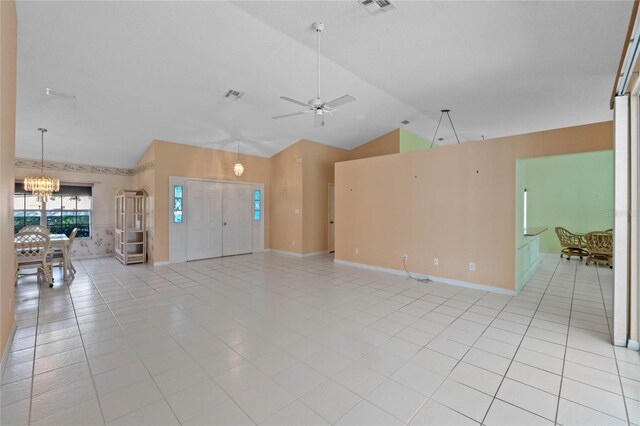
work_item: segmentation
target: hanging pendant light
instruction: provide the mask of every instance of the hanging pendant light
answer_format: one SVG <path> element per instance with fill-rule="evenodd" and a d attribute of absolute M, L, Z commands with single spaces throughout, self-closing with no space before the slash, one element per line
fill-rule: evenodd
<path fill-rule="evenodd" d="M 40 168 L 41 176 L 37 177 L 28 177 L 24 179 L 24 189 L 33 193 L 39 202 L 46 202 L 54 192 L 58 192 L 60 187 L 60 183 L 59 179 L 45 176 L 44 173 L 44 134 L 48 130 L 44 128 L 38 128 L 38 131 L 41 132 L 41 166 Z"/>
<path fill-rule="evenodd" d="M 243 175 L 244 171 L 244 167 L 240 161 L 239 156 L 239 150 L 240 152 L 239 144 L 240 142 L 238 138 L 237 143 L 237 162 L 234 166 L 234 174 L 239 177 Z"/>

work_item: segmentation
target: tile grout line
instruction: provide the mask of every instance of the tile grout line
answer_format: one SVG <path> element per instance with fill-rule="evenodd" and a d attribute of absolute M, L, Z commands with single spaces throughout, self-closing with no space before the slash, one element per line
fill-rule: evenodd
<path fill-rule="evenodd" d="M 626 400 L 624 387 L 622 381 L 622 377 L 620 374 L 615 346 L 612 343 L 612 351 L 617 373 L 620 386 L 621 394 L 624 406 L 627 419 L 627 423 L 631 424 L 630 419 L 628 408 Z M 613 341 L 611 334 L 611 329 L 609 320 L 609 316 L 607 314 L 607 308 L 604 299 L 604 294 L 600 277 L 599 270 L 596 262 L 596 274 L 598 279 L 598 283 L 602 299 L 603 307 L 605 311 L 605 316 L 607 323 L 607 327 L 610 332 L 610 337 Z"/>
<path fill-rule="evenodd" d="M 544 291 L 541 295 L 534 312 L 517 346 L 513 356 L 509 361 L 509 364 L 490 402 L 480 423 L 481 424 L 485 424 L 486 418 L 493 404 L 496 399 L 503 401 L 497 397 L 497 394 L 502 386 L 507 375 L 523 342 L 532 323 L 548 291 L 551 286 L 560 265 L 559 260 L 556 264 L 554 269 L 549 278 Z M 517 407 L 523 410 L 540 417 L 545 418 L 537 414 L 532 412 L 521 407 Z M 515 405 L 506 401 L 505 402 L 511 405 Z"/>
<path fill-rule="evenodd" d="M 63 283 L 66 287 L 74 314 L 76 325 L 82 345 L 84 355 L 86 360 L 89 373 L 94 390 L 96 398 L 102 419 L 105 425 L 106 421 L 95 383 L 94 377 L 84 341 L 84 340 L 78 319 L 74 301 L 73 300 L 73 296 L 69 287 L 69 281 L 65 282 L 63 277 Z M 93 281 L 88 277 L 94 287 Z M 81 405 L 77 404 L 76 406 Z"/>
<path fill-rule="evenodd" d="M 557 425 L 558 423 L 558 417 L 560 402 L 562 398 L 562 386 L 564 379 L 564 371 L 566 363 L 566 357 L 568 345 L 569 338 L 569 334 L 571 329 L 571 322 L 573 311 L 573 304 L 575 293 L 576 284 L 577 278 L 577 274 L 579 262 L 578 262 L 575 269 L 571 295 L 571 300 L 569 310 L 569 320 L 567 328 L 567 333 L 564 346 L 564 350 L 562 362 L 562 366 L 560 378 L 560 382 L 558 392 L 558 396 L 556 404 L 556 411 L 554 420 L 554 424 Z"/>
<path fill-rule="evenodd" d="M 38 334 L 39 322 L 41 299 L 42 296 L 41 289 L 42 282 L 40 281 L 37 286 L 38 292 L 38 302 L 36 314 L 36 320 L 34 340 L 33 351 L 32 365 L 31 372 L 31 383 L 29 397 L 29 407 L 28 420 L 27 424 L 30 425 L 31 423 L 31 415 L 33 400 L 33 390 L 35 375 L 36 355 Z M 39 274 L 38 277 L 39 280 Z"/>

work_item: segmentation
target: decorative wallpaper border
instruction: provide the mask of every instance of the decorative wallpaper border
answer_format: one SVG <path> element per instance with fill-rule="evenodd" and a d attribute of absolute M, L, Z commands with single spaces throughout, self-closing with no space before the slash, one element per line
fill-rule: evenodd
<path fill-rule="evenodd" d="M 132 174 L 134 175 L 150 170 L 154 168 L 154 161 L 150 161 L 137 167 L 132 170 Z"/>
<path fill-rule="evenodd" d="M 104 174 L 124 176 L 132 176 L 154 168 L 154 164 L 153 160 L 133 169 L 119 168 L 76 164 L 44 161 L 44 169 L 50 170 L 76 172 L 81 173 Z M 20 168 L 40 169 L 40 161 L 38 160 L 20 158 L 16 158 L 15 167 Z"/>

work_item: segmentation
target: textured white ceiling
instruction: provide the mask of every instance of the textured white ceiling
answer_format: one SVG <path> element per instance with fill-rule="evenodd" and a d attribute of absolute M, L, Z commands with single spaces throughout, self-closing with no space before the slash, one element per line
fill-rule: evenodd
<path fill-rule="evenodd" d="M 18 67 L 17 156 L 35 158 L 39 157 L 39 126 L 50 128 L 45 140 L 47 160 L 125 167 L 133 166 L 153 138 L 235 151 L 234 137 L 245 139 L 242 152 L 269 157 L 302 137 L 349 149 L 402 125 L 430 140 L 442 108 L 449 108 L 462 141 L 575 125 L 611 119 L 608 102 L 632 5 L 631 1 L 573 2 L 457 2 L 397 1 L 395 11 L 371 16 L 355 0 L 319 2 L 264 1 L 252 2 L 40 2 L 18 1 Z M 322 36 L 322 97 L 327 100 L 349 93 L 359 98 L 328 119 L 326 128 L 315 129 L 311 115 L 272 121 L 271 116 L 298 111 L 297 107 L 278 98 L 284 95 L 305 101 L 315 96 L 315 36 L 309 25 L 319 19 L 328 25 Z M 76 99 L 56 99 L 45 96 L 45 87 L 75 94 Z M 223 99 L 224 92 L 232 88 L 246 93 L 238 100 Z M 453 133 L 446 125 L 439 134 L 452 144 Z M 399 124 L 405 118 L 412 122 L 406 126 Z"/>

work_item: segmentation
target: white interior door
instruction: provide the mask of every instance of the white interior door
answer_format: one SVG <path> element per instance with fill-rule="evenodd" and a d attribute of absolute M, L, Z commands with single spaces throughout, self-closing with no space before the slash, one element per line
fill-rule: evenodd
<path fill-rule="evenodd" d="M 335 252 L 335 184 L 329 184 L 328 191 L 328 248 L 329 252 Z"/>
<path fill-rule="evenodd" d="M 222 184 L 213 182 L 201 181 L 187 181 L 187 226 L 188 230 L 187 245 L 187 260 L 195 260 L 222 256 L 223 233 L 222 203 Z"/>
<path fill-rule="evenodd" d="M 224 256 L 243 254 L 252 252 L 253 199 L 253 190 L 251 186 L 239 184 L 224 184 L 223 187 L 222 205 L 223 217 L 223 242 L 222 244 Z"/>

